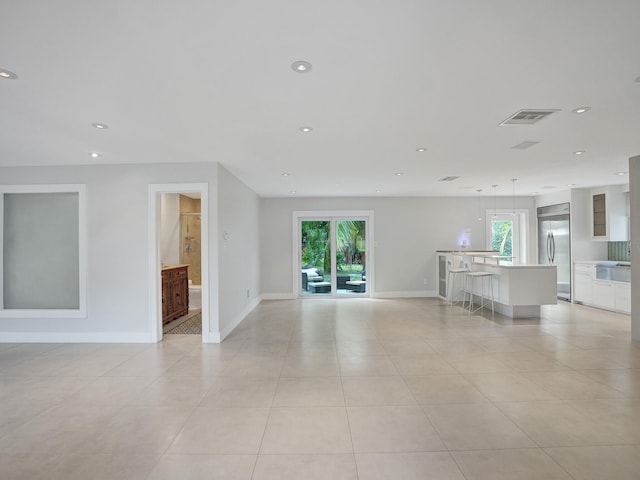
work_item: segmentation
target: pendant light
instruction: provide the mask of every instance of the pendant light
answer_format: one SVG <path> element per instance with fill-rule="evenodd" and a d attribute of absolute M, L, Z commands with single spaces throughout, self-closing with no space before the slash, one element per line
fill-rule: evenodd
<path fill-rule="evenodd" d="M 515 183 L 517 180 L 517 178 L 514 178 L 510 179 L 512 183 L 512 215 L 514 216 L 516 215 L 515 210 Z"/>
<path fill-rule="evenodd" d="M 493 217 L 494 219 L 497 218 L 497 203 L 496 190 L 497 184 L 493 184 L 495 185 L 492 185 L 494 193 L 494 213 Z"/>
<path fill-rule="evenodd" d="M 482 221 L 481 208 L 481 192 L 484 190 L 480 189 L 477 189 L 478 197 L 478 214 L 477 221 Z"/>

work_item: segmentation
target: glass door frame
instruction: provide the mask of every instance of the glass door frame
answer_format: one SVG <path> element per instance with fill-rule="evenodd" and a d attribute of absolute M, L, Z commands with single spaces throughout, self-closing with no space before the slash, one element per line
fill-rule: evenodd
<path fill-rule="evenodd" d="M 294 211 L 292 224 L 293 238 L 293 270 L 292 274 L 293 284 L 293 298 L 352 298 L 373 297 L 375 276 L 374 271 L 375 262 L 373 233 L 374 229 L 374 211 Z M 331 293 L 311 295 L 302 295 L 301 262 L 301 231 L 302 221 L 330 221 L 331 253 Z M 336 227 L 336 222 L 345 220 L 360 220 L 365 221 L 366 227 L 365 251 L 366 255 L 366 292 L 360 293 L 338 294 L 337 289 L 337 276 Z"/>

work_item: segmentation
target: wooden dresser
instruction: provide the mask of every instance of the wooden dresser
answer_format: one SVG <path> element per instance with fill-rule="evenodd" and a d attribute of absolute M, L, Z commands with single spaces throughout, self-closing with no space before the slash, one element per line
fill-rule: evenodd
<path fill-rule="evenodd" d="M 188 278 L 188 265 L 177 265 L 173 266 L 166 266 L 161 269 L 162 281 L 162 320 L 163 324 L 184 315 L 188 313 L 189 301 Z"/>

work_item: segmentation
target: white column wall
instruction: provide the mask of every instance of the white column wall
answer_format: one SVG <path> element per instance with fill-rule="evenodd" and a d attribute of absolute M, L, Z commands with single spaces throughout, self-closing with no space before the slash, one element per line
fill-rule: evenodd
<path fill-rule="evenodd" d="M 631 262 L 632 267 L 631 278 L 631 330 L 633 340 L 640 341 L 640 155 L 629 159 L 630 202 Z"/>
<path fill-rule="evenodd" d="M 218 167 L 218 230 L 211 235 L 217 243 L 219 263 L 218 275 L 219 281 L 219 332 L 221 341 L 231 332 L 260 301 L 260 224 L 259 220 L 260 202 L 258 195 L 241 182 L 223 167 Z"/>

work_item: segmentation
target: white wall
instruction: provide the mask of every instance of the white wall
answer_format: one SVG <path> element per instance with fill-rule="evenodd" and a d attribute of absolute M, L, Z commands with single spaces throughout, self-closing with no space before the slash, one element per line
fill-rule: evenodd
<path fill-rule="evenodd" d="M 219 328 L 221 339 L 225 338 L 260 301 L 260 199 L 257 195 L 223 167 L 219 165 L 218 174 L 218 229 L 217 236 L 219 264 L 219 296 L 220 300 L 219 321 Z"/>
<path fill-rule="evenodd" d="M 632 304 L 631 319 L 631 331 L 633 340 L 640 341 L 640 156 L 629 158 L 630 202 L 630 217 L 631 221 L 630 228 L 632 268 L 631 288 L 632 288 L 631 299 Z"/>
<path fill-rule="evenodd" d="M 180 241 L 180 194 L 174 193 L 163 193 L 161 196 L 161 218 L 160 241 L 160 249 L 161 263 L 164 265 L 175 265 L 180 263 L 179 257 Z"/>
<path fill-rule="evenodd" d="M 292 211 L 332 210 L 373 210 L 375 217 L 375 250 L 376 295 L 434 295 L 437 288 L 437 262 L 436 249 L 456 249 L 458 240 L 468 228 L 470 237 L 470 249 L 486 249 L 485 210 L 494 206 L 493 197 L 482 197 L 480 207 L 484 221 L 478 222 L 478 198 L 473 197 L 345 197 L 341 198 L 262 198 L 260 210 L 262 292 L 267 295 L 292 296 L 293 292 Z M 534 200 L 530 197 L 516 197 L 516 209 L 526 209 L 529 213 L 529 231 L 535 235 L 535 217 Z M 497 209 L 511 209 L 513 204 L 511 197 L 498 197 Z M 529 241 L 529 258 L 535 258 L 535 241 Z"/>
<path fill-rule="evenodd" d="M 217 184 L 218 165 L 214 163 L 193 163 L 187 164 L 119 165 L 110 166 L 12 167 L 0 168 L 0 179 L 3 184 L 86 184 L 88 229 L 88 267 L 87 318 L 58 318 L 0 319 L 0 341 L 150 341 L 148 268 L 148 185 L 172 183 L 209 183 L 210 239 L 210 251 L 217 250 L 217 242 L 213 241 L 217 224 L 218 206 Z M 210 280 L 211 318 L 217 318 L 218 278 L 212 273 Z M 210 254 L 210 272 L 217 272 L 217 255 Z M 227 310 L 222 297 L 220 310 Z"/>
<path fill-rule="evenodd" d="M 535 205 L 536 209 L 540 207 L 553 205 L 571 202 L 571 190 L 567 189 L 561 191 L 544 194 L 539 195 L 535 197 Z"/>

